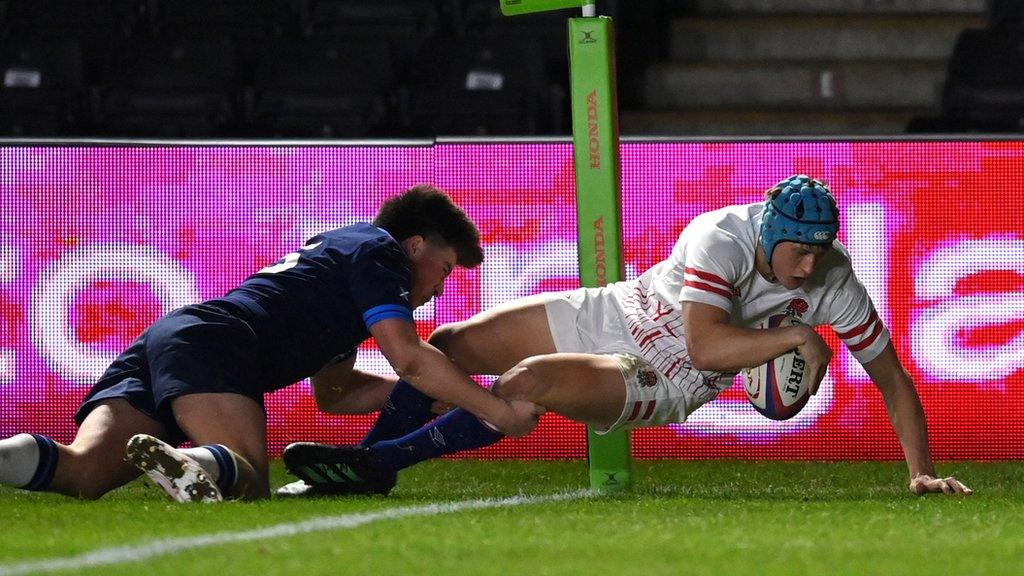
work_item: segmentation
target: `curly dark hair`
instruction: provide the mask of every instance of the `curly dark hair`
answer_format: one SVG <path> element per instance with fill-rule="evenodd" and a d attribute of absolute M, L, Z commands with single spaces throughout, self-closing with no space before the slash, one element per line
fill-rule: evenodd
<path fill-rule="evenodd" d="M 397 196 L 390 198 L 382 204 L 373 222 L 374 225 L 387 231 L 396 240 L 400 242 L 409 237 L 419 235 L 431 241 L 441 241 L 455 249 L 457 256 L 457 264 L 466 268 L 474 268 L 482 262 L 483 256 L 479 231 L 463 210 L 456 205 L 446 193 L 430 185 L 418 185 Z"/>

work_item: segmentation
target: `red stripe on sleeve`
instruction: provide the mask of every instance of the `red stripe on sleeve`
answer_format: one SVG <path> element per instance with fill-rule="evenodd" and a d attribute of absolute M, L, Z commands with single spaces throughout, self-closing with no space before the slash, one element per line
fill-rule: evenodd
<path fill-rule="evenodd" d="M 625 421 L 630 422 L 636 419 L 639 414 L 642 403 L 639 401 L 635 401 L 632 410 L 629 417 Z"/>
<path fill-rule="evenodd" d="M 878 318 L 877 311 L 873 310 L 867 321 L 863 324 L 845 333 L 837 333 L 837 336 L 842 339 L 850 339 L 866 331 Z"/>
<path fill-rule="evenodd" d="M 686 273 L 696 276 L 706 281 L 722 285 L 731 291 L 733 287 L 730 283 L 726 281 L 719 276 L 690 267 L 685 267 L 684 269 Z"/>
<path fill-rule="evenodd" d="M 647 407 L 641 419 L 644 420 L 648 420 L 653 413 L 656 406 L 657 400 L 652 400 L 648 402 Z"/>
<path fill-rule="evenodd" d="M 724 289 L 700 282 L 686 280 L 684 284 L 686 286 L 699 289 L 717 294 L 731 300 L 732 296 L 732 293 Z"/>
<path fill-rule="evenodd" d="M 880 321 L 875 323 L 875 327 L 870 334 L 870 335 L 860 342 L 853 345 L 848 345 L 849 351 L 855 352 L 863 349 L 871 345 L 882 331 L 883 325 Z"/>

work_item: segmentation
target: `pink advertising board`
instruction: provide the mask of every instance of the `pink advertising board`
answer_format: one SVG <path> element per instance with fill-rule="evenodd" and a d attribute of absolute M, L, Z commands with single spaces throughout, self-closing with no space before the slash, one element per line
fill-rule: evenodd
<path fill-rule="evenodd" d="M 252 272 L 290 252 L 318 231 L 372 218 L 380 201 L 418 182 L 433 183 L 449 192 L 481 226 L 487 256 L 479 269 L 455 272 L 443 297 L 415 314 L 422 334 L 518 296 L 576 286 L 575 217 L 571 149 L 567 143 L 464 143 L 412 146 L 0 146 L 0 436 L 35 430 L 66 442 L 74 435 L 73 411 L 93 380 L 128 342 L 158 316 L 178 306 L 223 294 Z M 725 205 L 758 201 L 764 189 L 786 176 L 802 172 L 829 182 L 840 203 L 843 225 L 840 235 L 921 394 L 927 413 L 934 455 L 942 459 L 1024 458 L 1024 142 L 813 142 L 630 142 L 623 145 L 623 216 L 627 274 L 632 277 L 665 257 L 682 228 L 695 214 Z M 737 458 L 888 459 L 901 456 L 878 392 L 828 328 L 822 332 L 837 351 L 822 390 L 795 419 L 780 423 L 767 420 L 749 406 L 738 384 L 692 415 L 688 423 L 634 432 L 634 455 L 641 458 Z M 304 381 L 267 397 L 269 441 L 274 454 L 295 439 L 356 443 L 373 417 L 319 414 Z M 533 434 L 474 453 L 476 457 L 573 458 L 586 456 L 582 426 L 548 415 Z M 368 342 L 359 353 L 360 368 L 387 371 L 383 357 Z"/>

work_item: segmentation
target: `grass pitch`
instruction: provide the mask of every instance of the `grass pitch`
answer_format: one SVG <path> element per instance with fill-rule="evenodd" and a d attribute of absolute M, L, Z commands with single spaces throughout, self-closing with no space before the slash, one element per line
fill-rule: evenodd
<path fill-rule="evenodd" d="M 747 574 L 1024 574 L 1024 463 L 946 463 L 939 470 L 955 475 L 976 490 L 972 498 L 910 495 L 903 463 L 710 462 L 636 462 L 636 485 L 632 493 L 373 521 L 359 526 L 210 546 L 134 561 L 50 573 L 274 575 L 279 574 L 449 574 L 456 575 L 669 574 L 674 575 Z M 246 531 L 275 525 L 446 502 L 575 491 L 587 485 L 585 465 L 580 462 L 517 462 L 440 461 L 424 464 L 404 472 L 391 497 L 291 500 L 199 506 L 176 505 L 140 480 L 94 503 L 0 488 L 0 576 L 23 562 L 75 556 L 122 545 L 132 549 L 164 539 Z M 278 463 L 274 468 L 274 487 L 291 480 Z"/>

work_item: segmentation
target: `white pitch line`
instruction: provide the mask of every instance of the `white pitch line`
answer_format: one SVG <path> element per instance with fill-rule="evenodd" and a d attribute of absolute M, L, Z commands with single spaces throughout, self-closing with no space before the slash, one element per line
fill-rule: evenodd
<path fill-rule="evenodd" d="M 482 499 L 397 508 L 380 511 L 314 518 L 300 522 L 273 525 L 262 528 L 237 532 L 223 532 L 197 536 L 160 539 L 132 545 L 103 548 L 73 556 L 60 557 L 7 564 L 0 564 L 0 576 L 8 576 L 103 566 L 138 561 L 198 548 L 284 537 L 322 531 L 350 529 L 375 522 L 417 516 L 432 516 L 469 510 L 510 507 L 531 504 L 578 499 L 595 495 L 594 491 L 580 490 L 540 496 L 520 496 L 497 499 Z"/>

